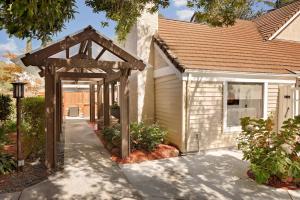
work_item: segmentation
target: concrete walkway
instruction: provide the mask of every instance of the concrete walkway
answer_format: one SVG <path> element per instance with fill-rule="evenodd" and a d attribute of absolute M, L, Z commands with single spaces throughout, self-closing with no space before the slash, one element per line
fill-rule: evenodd
<path fill-rule="evenodd" d="M 248 168 L 248 164 L 241 160 L 242 154 L 238 151 L 220 150 L 216 150 L 201 154 L 153 161 L 149 161 L 138 164 L 126 164 L 121 167 L 131 184 L 138 190 L 144 199 L 151 199 L 155 200 L 166 199 L 180 199 L 195 200 L 210 199 L 215 200 L 232 199 L 241 200 L 239 199 L 252 200 L 273 200 L 277 199 L 284 200 L 300 200 L 300 191 L 289 191 L 281 189 L 276 189 L 262 185 L 259 185 L 247 177 L 246 172 Z"/>
<path fill-rule="evenodd" d="M 49 179 L 43 182 L 26 189 L 20 193 L 10 194 L 12 196 L 6 196 L 7 199 L 25 199 L 23 200 L 36 199 L 40 200 L 47 199 L 102 199 L 100 200 L 111 199 L 140 199 L 138 195 L 125 178 L 119 167 L 111 161 L 108 154 L 97 137 L 92 130 L 84 120 L 67 120 L 65 124 L 65 169 L 61 172 L 49 177 Z M 0 199 L 4 199 L 4 196 L 0 196 Z"/>

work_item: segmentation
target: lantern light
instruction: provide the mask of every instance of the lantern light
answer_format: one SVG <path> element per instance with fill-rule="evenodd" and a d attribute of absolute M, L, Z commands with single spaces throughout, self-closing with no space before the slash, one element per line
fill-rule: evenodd
<path fill-rule="evenodd" d="M 12 82 L 13 88 L 13 98 L 23 98 L 24 96 L 24 85 L 27 83 L 19 82 L 14 82 L 13 84 Z"/>

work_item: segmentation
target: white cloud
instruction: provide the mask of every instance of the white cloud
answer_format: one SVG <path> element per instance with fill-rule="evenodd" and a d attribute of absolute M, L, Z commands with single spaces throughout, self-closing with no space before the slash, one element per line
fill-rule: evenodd
<path fill-rule="evenodd" d="M 4 53 L 8 52 L 12 53 L 16 53 L 18 52 L 18 48 L 16 43 L 14 39 L 7 39 L 7 42 L 5 43 L 0 43 L 0 53 Z"/>
<path fill-rule="evenodd" d="M 194 12 L 195 11 L 186 9 L 184 10 L 180 10 L 176 11 L 176 16 L 177 14 L 178 19 L 182 20 L 186 20 L 189 21 L 194 13 Z"/>
<path fill-rule="evenodd" d="M 187 0 L 173 0 L 175 6 L 177 7 L 186 6 L 187 2 Z"/>

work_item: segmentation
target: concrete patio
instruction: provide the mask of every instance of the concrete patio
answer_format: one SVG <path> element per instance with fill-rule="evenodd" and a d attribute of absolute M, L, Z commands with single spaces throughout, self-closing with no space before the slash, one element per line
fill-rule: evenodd
<path fill-rule="evenodd" d="M 247 163 L 241 160 L 241 152 L 234 150 L 216 150 L 200 154 L 161 160 L 149 161 L 138 164 L 128 164 L 121 166 L 122 170 L 125 174 L 132 185 L 137 189 L 144 199 L 154 200 L 161 199 L 216 199 L 220 200 L 227 199 L 251 199 L 255 200 L 262 199 L 269 199 L 292 200 L 300 199 L 300 191 L 289 191 L 282 189 L 271 188 L 263 185 L 259 185 L 247 177 L 246 173 L 247 169 Z"/>

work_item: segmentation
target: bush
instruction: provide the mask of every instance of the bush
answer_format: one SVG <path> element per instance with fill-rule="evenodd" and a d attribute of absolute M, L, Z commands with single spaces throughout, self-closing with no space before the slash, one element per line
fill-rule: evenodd
<path fill-rule="evenodd" d="M 120 130 L 121 128 L 120 124 L 117 124 L 111 127 L 104 128 L 103 133 L 103 135 L 105 139 L 108 143 L 109 146 L 114 147 L 120 147 L 121 145 L 121 134 Z"/>
<path fill-rule="evenodd" d="M 2 123 L 7 120 L 10 116 L 12 112 L 12 100 L 10 96 L 8 95 L 6 95 L 0 94 L 0 120 Z"/>
<path fill-rule="evenodd" d="M 300 145 L 300 117 L 298 116 L 293 119 L 289 119 L 283 123 L 283 125 L 279 133 L 275 133 L 273 130 L 273 124 L 271 119 L 264 120 L 262 119 L 251 119 L 248 117 L 241 119 L 242 131 L 238 139 L 238 148 L 242 151 L 244 155 L 243 159 L 250 161 L 250 168 L 255 177 L 256 181 L 259 183 L 267 183 L 270 177 L 275 176 L 281 179 L 281 180 L 289 177 L 296 178 L 300 178 L 300 161 L 299 157 Z"/>
<path fill-rule="evenodd" d="M 142 122 L 138 123 L 133 123 L 130 125 L 131 143 L 131 147 L 132 149 L 143 150 L 151 152 L 152 151 L 157 147 L 157 145 L 162 143 L 165 139 L 166 135 L 166 131 L 162 130 L 159 126 L 158 124 L 152 124 L 148 126 L 146 125 Z"/>
<path fill-rule="evenodd" d="M 130 124 L 130 137 L 131 149 L 134 150 L 138 150 L 153 151 L 157 146 L 159 144 L 163 143 L 164 140 L 166 136 L 166 132 L 161 129 L 157 124 L 153 124 L 148 126 L 142 122 L 140 123 L 134 123 Z M 121 145 L 121 130 L 120 132 L 121 127 L 120 124 L 117 124 L 112 127 L 108 128 L 105 128 L 103 132 L 103 136 L 108 143 L 107 146 L 111 148 L 116 147 L 120 147 Z"/>
<path fill-rule="evenodd" d="M 0 154 L 0 174 L 5 174 L 13 172 L 16 168 L 16 162 L 11 155 L 5 154 Z"/>
<path fill-rule="evenodd" d="M 30 97 L 22 99 L 22 113 L 23 117 L 22 126 L 22 137 L 24 152 L 25 157 L 37 157 L 43 155 L 45 150 L 45 102 L 44 97 Z"/>

